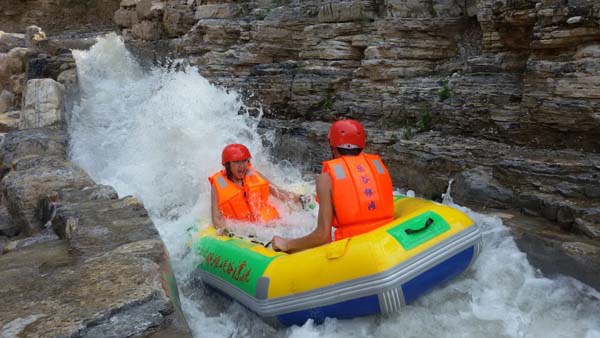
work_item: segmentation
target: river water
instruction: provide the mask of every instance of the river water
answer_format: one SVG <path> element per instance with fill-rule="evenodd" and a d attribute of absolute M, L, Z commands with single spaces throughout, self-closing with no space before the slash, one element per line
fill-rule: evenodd
<path fill-rule="evenodd" d="M 303 180 L 301 172 L 286 163 L 275 163 L 269 157 L 269 149 L 264 148 L 256 127 L 261 116 L 248 116 L 237 92 L 214 87 L 192 67 L 174 71 L 159 68 L 151 70 L 142 69 L 127 51 L 119 37 L 112 34 L 99 39 L 98 43 L 88 51 L 76 51 L 81 93 L 70 113 L 70 157 L 100 183 L 113 185 L 121 197 L 132 194 L 144 203 L 169 250 L 180 290 L 183 310 L 195 337 L 292 337 L 296 338 L 329 337 L 551 337 L 600 338 L 600 293 L 569 277 L 545 278 L 529 264 L 524 253 L 520 252 L 500 218 L 476 213 L 456 205 L 477 222 L 483 231 L 483 248 L 478 259 L 467 273 L 423 297 L 397 314 L 346 320 L 327 320 L 320 326 L 308 321 L 304 326 L 275 330 L 241 306 L 204 288 L 197 278 L 193 268 L 199 258 L 188 249 L 191 239 L 187 230 L 193 224 L 206 225 L 209 213 L 210 190 L 207 177 L 220 169 L 220 151 L 227 143 L 245 143 L 253 154 L 252 165 L 277 184 L 298 192 L 309 192 L 313 182 Z M 287 226 L 279 226 L 260 234 L 266 239 L 273 233 L 295 236 L 310 231 L 314 223 L 314 214 L 283 206 Z"/>

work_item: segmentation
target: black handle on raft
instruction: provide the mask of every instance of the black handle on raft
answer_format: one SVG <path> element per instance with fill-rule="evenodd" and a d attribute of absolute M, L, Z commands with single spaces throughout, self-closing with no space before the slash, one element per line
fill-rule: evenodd
<path fill-rule="evenodd" d="M 434 220 L 432 218 L 428 218 L 424 226 L 418 229 L 405 229 L 406 234 L 410 235 L 416 233 L 420 232 L 426 229 L 432 224 L 434 223 Z"/>
<path fill-rule="evenodd" d="M 271 245 L 271 241 L 264 243 L 253 238 L 256 238 L 252 235 L 248 235 L 247 237 L 240 236 L 228 230 L 224 230 L 227 232 L 224 235 L 230 238 L 236 238 L 244 240 L 247 240 L 255 244 L 258 244 L 263 246 L 267 248 Z"/>

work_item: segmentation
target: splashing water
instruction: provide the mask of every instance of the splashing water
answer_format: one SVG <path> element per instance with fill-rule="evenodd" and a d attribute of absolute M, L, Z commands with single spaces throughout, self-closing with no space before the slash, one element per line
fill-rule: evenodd
<path fill-rule="evenodd" d="M 484 243 L 480 256 L 470 270 L 455 280 L 421 298 L 400 313 L 347 320 L 328 320 L 318 326 L 310 322 L 301 327 L 275 330 L 238 304 L 206 290 L 195 277 L 193 267 L 199 258 L 187 251 L 186 229 L 200 219 L 207 223 L 209 212 L 210 188 L 206 178 L 220 168 L 220 150 L 228 143 L 244 143 L 251 149 L 255 167 L 276 183 L 292 190 L 306 189 L 307 183 L 302 181 L 300 172 L 286 166 L 271 163 L 256 128 L 259 119 L 247 115 L 238 93 L 214 87 L 193 68 L 177 72 L 161 69 L 143 70 L 126 50 L 122 41 L 114 34 L 100 39 L 90 51 L 74 53 L 77 62 L 82 97 L 72 110 L 69 129 L 71 140 L 71 157 L 98 182 L 114 186 L 120 196 L 134 195 L 143 201 L 168 248 L 179 284 L 183 309 L 195 337 L 420 337 L 553 337 L 600 338 L 600 293 L 571 278 L 546 279 L 533 269 L 517 247 L 499 218 L 479 214 L 458 206 L 482 227 Z M 310 230 L 315 217 L 292 211 L 286 218 L 287 223 L 302 225 L 297 227 L 279 227 L 259 234 L 266 238 L 275 232 L 295 236 Z M 446 201 L 452 203 L 448 191 Z"/>

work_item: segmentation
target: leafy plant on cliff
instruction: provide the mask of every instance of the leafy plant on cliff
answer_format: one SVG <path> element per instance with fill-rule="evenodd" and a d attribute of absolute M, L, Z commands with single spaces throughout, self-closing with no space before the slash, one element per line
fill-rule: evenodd
<path fill-rule="evenodd" d="M 443 101 L 447 99 L 451 96 L 451 92 L 449 87 L 448 86 L 448 80 L 446 79 L 447 80 L 442 80 L 438 83 L 442 86 L 441 87 L 437 92 L 438 96 L 440 99 L 440 101 Z"/>
<path fill-rule="evenodd" d="M 270 8 L 266 8 L 256 14 L 256 19 L 259 20 L 263 20 L 268 16 L 271 11 L 271 9 Z"/>
<path fill-rule="evenodd" d="M 328 93 L 326 98 L 321 102 L 321 107 L 325 110 L 332 110 L 333 108 L 334 100 L 331 96 L 331 93 Z"/>
<path fill-rule="evenodd" d="M 418 131 L 424 131 L 428 129 L 429 129 L 431 120 L 431 111 L 428 109 L 426 109 L 422 111 L 420 118 L 416 123 L 416 127 Z"/>

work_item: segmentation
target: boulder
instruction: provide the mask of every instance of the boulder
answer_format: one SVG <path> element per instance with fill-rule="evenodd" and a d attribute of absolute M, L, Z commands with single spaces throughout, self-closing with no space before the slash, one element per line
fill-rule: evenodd
<path fill-rule="evenodd" d="M 26 30 L 25 45 L 28 47 L 35 47 L 39 46 L 47 41 L 46 35 L 39 26 L 31 26 L 27 27 Z"/>
<path fill-rule="evenodd" d="M 67 134 L 63 129 L 45 128 L 37 128 L 33 129 L 19 130 L 12 131 L 6 134 L 0 148 L 0 170 L 1 174 L 0 179 L 13 168 L 13 162 L 21 158 L 32 156 L 32 155 L 57 157 L 62 159 L 66 158 L 67 148 Z"/>
<path fill-rule="evenodd" d="M 13 55 L 9 55 L 8 53 L 0 53 L 0 85 L 5 87 L 5 84 L 9 82 L 9 80 L 13 75 L 23 73 L 24 69 L 24 65 L 22 61 L 17 57 Z"/>
<path fill-rule="evenodd" d="M 12 163 L 12 170 L 6 174 L 0 183 L 0 188 L 2 192 L 2 197 L 11 218 L 19 228 L 19 231 L 29 235 L 40 232 L 44 224 L 41 219 L 39 207 L 40 201 L 46 196 L 66 188 L 81 189 L 95 184 L 86 173 L 79 167 L 58 157 L 43 157 L 36 155 L 32 155 L 17 160 Z"/>
<path fill-rule="evenodd" d="M 165 2 L 158 0 L 142 0 L 137 3 L 136 8 L 137 18 L 140 20 L 145 20 L 158 21 L 162 20 L 165 6 Z"/>
<path fill-rule="evenodd" d="M 166 33 L 169 37 L 177 37 L 185 34 L 193 27 L 196 22 L 194 11 L 190 7 L 181 5 L 172 6 L 170 5 L 165 8 L 165 13 L 163 19 L 164 28 Z"/>
<path fill-rule="evenodd" d="M 65 87 L 52 79 L 32 79 L 27 82 L 27 86 L 24 95 L 21 118 L 19 125 L 19 129 L 36 128 L 59 125 L 64 123 L 64 95 Z"/>
<path fill-rule="evenodd" d="M 26 77 L 24 73 L 20 73 L 22 74 L 17 74 L 13 75 L 10 77 L 8 86 L 9 90 L 18 95 L 22 95 L 25 85 L 26 81 Z"/>
<path fill-rule="evenodd" d="M 164 32 L 162 22 L 150 21 L 143 21 L 132 26 L 132 32 L 133 36 L 139 39 L 150 41 L 158 40 L 162 37 Z"/>
<path fill-rule="evenodd" d="M 115 12 L 113 20 L 117 25 L 118 26 L 122 28 L 130 28 L 135 24 L 138 22 L 137 14 L 136 11 L 122 8 Z"/>
<path fill-rule="evenodd" d="M 2 90 L 0 94 L 0 114 L 3 114 L 9 111 L 14 107 L 15 103 L 15 98 L 16 98 L 15 94 L 11 92 L 6 90 Z"/>
<path fill-rule="evenodd" d="M 25 35 L 17 33 L 7 33 L 0 30 L 0 53 L 5 53 L 16 47 L 25 47 Z"/>
<path fill-rule="evenodd" d="M 162 243 L 158 240 L 149 240 L 128 244 L 98 256 L 81 259 L 69 247 L 68 242 L 57 240 L 36 244 L 0 256 L 0 282 L 3 286 L 0 292 L 3 301 L 0 305 L 3 332 L 36 337 L 105 337 L 154 336 L 189 337 L 190 333 L 178 309 L 178 298 L 165 283 L 165 278 L 172 278 Z"/>
<path fill-rule="evenodd" d="M 453 197 L 470 205 L 478 205 L 484 208 L 505 208 L 511 205 L 515 197 L 513 192 L 509 189 L 501 185 L 493 176 L 492 169 L 483 167 L 476 167 L 460 173 L 457 178 L 453 186 Z"/>
<path fill-rule="evenodd" d="M 59 74 L 57 80 L 58 83 L 62 84 L 65 88 L 66 93 L 70 93 L 75 92 L 78 90 L 78 75 L 77 70 L 76 68 L 72 68 L 64 71 Z"/>

